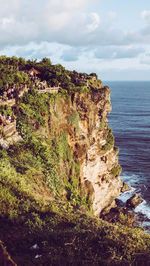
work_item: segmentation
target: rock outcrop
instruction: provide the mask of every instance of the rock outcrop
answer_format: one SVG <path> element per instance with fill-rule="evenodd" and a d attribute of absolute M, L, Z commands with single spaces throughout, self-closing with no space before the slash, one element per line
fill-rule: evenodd
<path fill-rule="evenodd" d="M 114 141 L 112 133 L 108 127 L 107 114 L 111 111 L 110 96 L 110 90 L 107 86 L 98 90 L 93 90 L 92 92 L 84 93 L 72 93 L 70 100 L 59 98 L 58 102 L 50 105 L 50 111 L 51 115 L 49 123 L 49 133 L 53 127 L 55 135 L 59 135 L 61 131 L 68 131 L 68 141 L 74 158 L 80 162 L 80 183 L 86 194 L 91 197 L 93 204 L 93 210 L 95 215 L 102 213 L 108 212 L 111 208 L 116 206 L 115 199 L 120 193 L 122 185 L 122 181 L 120 177 L 121 168 L 118 164 L 117 148 L 114 147 Z"/>
<path fill-rule="evenodd" d="M 143 200 L 137 193 L 132 196 L 132 197 L 127 200 L 126 205 L 128 208 L 135 208 L 144 201 Z"/>
<path fill-rule="evenodd" d="M 131 187 L 127 184 L 123 182 L 123 187 L 122 185 L 121 192 L 123 193 L 131 190 Z"/>

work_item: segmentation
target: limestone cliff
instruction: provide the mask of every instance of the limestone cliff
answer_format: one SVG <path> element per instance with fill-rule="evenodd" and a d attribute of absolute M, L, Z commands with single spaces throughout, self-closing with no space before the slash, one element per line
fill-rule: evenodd
<path fill-rule="evenodd" d="M 49 135 L 53 127 L 55 135 L 59 135 L 61 131 L 68 131 L 68 141 L 74 158 L 80 162 L 80 184 L 87 195 L 91 197 L 93 209 L 95 215 L 109 211 L 109 209 L 115 205 L 115 198 L 119 195 L 122 184 L 120 177 L 121 168 L 118 164 L 117 150 L 114 146 L 114 139 L 111 131 L 108 127 L 107 115 L 111 111 L 110 96 L 110 90 L 107 86 L 97 90 L 96 89 L 86 93 L 72 93 L 69 101 L 61 97 L 60 96 L 57 104 L 56 102 L 50 105 L 50 112 L 51 114 L 49 122 Z"/>

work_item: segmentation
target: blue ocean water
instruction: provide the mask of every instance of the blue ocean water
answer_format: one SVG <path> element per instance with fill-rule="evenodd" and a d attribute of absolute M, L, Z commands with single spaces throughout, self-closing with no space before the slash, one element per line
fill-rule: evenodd
<path fill-rule="evenodd" d="M 124 193 L 120 198 L 125 201 L 128 198 L 135 192 L 139 193 L 144 200 L 144 202 L 135 209 L 136 212 L 145 215 L 146 219 L 143 223 L 143 226 L 148 226 L 150 230 L 150 82 L 136 82 L 132 81 L 130 82 L 126 81 L 110 82 L 103 82 L 111 88 L 111 95 L 112 111 L 108 117 L 109 125 L 112 129 L 115 137 L 115 145 L 119 147 L 119 162 L 123 169 L 122 174 L 122 179 L 132 187 L 132 191 Z"/>

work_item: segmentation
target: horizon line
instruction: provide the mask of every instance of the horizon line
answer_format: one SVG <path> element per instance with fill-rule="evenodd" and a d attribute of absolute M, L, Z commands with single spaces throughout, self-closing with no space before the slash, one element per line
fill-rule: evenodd
<path fill-rule="evenodd" d="M 150 80 L 101 80 L 104 82 L 150 82 Z"/>

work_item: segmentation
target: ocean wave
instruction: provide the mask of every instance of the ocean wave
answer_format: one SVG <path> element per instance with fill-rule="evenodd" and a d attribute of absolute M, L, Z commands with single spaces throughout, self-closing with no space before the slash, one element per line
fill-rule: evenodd
<path fill-rule="evenodd" d="M 128 184 L 131 188 L 131 190 L 120 194 L 121 195 L 117 198 L 120 200 L 124 203 L 131 197 L 136 193 L 137 193 L 143 198 L 142 194 L 142 190 L 146 191 L 147 189 L 146 185 L 144 183 L 142 187 L 139 181 L 142 177 L 139 173 L 139 175 L 135 174 L 123 173 L 123 174 L 121 177 L 124 182 Z M 145 199 L 143 202 L 134 209 L 134 212 L 137 217 L 137 222 L 146 229 L 147 233 L 149 233 L 150 235 L 150 205 Z M 143 217 L 142 221 L 138 218 L 141 213 Z M 137 186 L 137 182 L 139 182 L 138 184 L 138 188 Z"/>
<path fill-rule="evenodd" d="M 144 200 L 142 203 L 135 208 L 135 213 L 141 213 L 146 216 L 149 220 L 149 226 L 150 224 L 150 205 Z"/>
<path fill-rule="evenodd" d="M 135 193 L 138 193 L 145 201 L 137 207 L 135 211 L 143 214 L 143 222 L 145 227 L 149 224 L 150 214 L 150 166 L 149 162 L 150 154 L 150 125 L 149 121 L 150 113 L 150 107 L 149 103 L 150 95 L 150 82 L 126 82 L 122 81 L 120 82 L 108 82 L 112 92 L 111 95 L 112 111 L 108 118 L 115 137 L 115 145 L 119 147 L 119 162 L 123 169 L 122 180 L 126 183 L 132 188 L 131 191 L 125 193 L 120 195 L 120 199 L 125 202 L 129 198 Z"/>
<path fill-rule="evenodd" d="M 131 187 L 131 190 L 121 193 L 119 197 L 116 197 L 124 203 L 132 196 L 133 196 L 134 192 L 135 194 L 136 189 L 133 187 Z"/>

